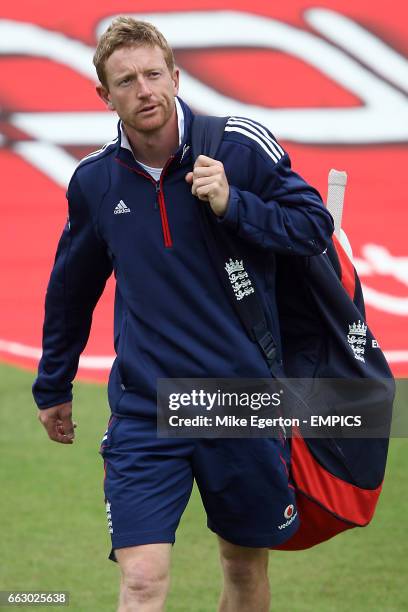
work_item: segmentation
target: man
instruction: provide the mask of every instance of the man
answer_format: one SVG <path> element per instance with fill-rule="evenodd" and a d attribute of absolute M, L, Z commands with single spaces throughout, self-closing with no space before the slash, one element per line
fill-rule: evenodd
<path fill-rule="evenodd" d="M 110 374 L 108 393 L 112 414 L 101 448 L 105 466 L 106 507 L 112 542 L 111 558 L 119 562 L 121 573 L 119 612 L 163 610 L 168 589 L 171 549 L 175 532 L 196 478 L 208 517 L 208 525 L 218 536 L 225 583 L 218 610 L 224 612 L 265 611 L 269 609 L 268 548 L 288 539 L 298 527 L 298 519 L 283 527 L 285 511 L 296 503 L 288 474 L 289 453 L 285 441 L 271 439 L 229 440 L 159 439 L 156 430 L 156 379 L 162 377 L 206 378 L 267 377 L 271 374 L 257 345 L 247 337 L 214 271 L 198 221 L 198 206 L 210 206 L 214 217 L 234 236 L 261 291 L 266 316 L 280 352 L 278 319 L 274 294 L 275 252 L 311 255 L 322 252 L 332 232 L 332 222 L 316 191 L 291 170 L 289 158 L 267 129 L 248 119 L 229 118 L 220 152 L 222 162 L 203 156 L 192 160 L 190 143 L 192 112 L 178 96 L 179 73 L 167 41 L 152 25 L 123 17 L 116 19 L 100 39 L 93 61 L 100 81 L 96 91 L 108 108 L 119 114 L 118 138 L 81 161 L 68 186 L 69 220 L 63 232 L 47 292 L 42 359 L 33 389 L 41 420 L 51 439 L 68 445 L 74 443 L 71 384 L 90 331 L 92 312 L 113 269 L 116 279 L 114 342 L 117 356 Z"/>

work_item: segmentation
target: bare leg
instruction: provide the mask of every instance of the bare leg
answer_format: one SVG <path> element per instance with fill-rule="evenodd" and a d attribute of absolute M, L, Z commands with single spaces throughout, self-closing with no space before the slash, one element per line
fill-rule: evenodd
<path fill-rule="evenodd" d="M 150 544 L 118 549 L 114 551 L 121 570 L 121 579 L 118 612 L 163 612 L 170 581 L 171 544 L 159 543 L 161 544 Z"/>
<path fill-rule="evenodd" d="M 221 563 L 224 575 L 224 586 L 219 605 L 218 612 L 268 612 L 270 604 L 270 590 L 267 572 L 269 551 L 265 548 L 253 548 L 234 545 L 218 537 Z"/>

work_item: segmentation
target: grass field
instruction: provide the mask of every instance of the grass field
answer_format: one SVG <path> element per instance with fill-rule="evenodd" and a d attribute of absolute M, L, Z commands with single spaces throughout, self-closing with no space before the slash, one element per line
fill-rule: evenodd
<path fill-rule="evenodd" d="M 105 390 L 98 385 L 76 384 L 75 417 L 78 423 L 77 440 L 73 446 L 62 446 L 49 441 L 37 420 L 31 393 L 32 374 L 0 364 L 0 410 L 1 478 L 0 517 L 1 533 L 0 590 L 64 590 L 70 592 L 71 602 L 68 609 L 83 612 L 113 612 L 116 608 L 118 584 L 118 567 L 107 559 L 109 545 L 102 491 L 102 461 L 97 452 L 109 415 Z M 408 498 L 407 494 L 408 444 L 407 439 L 394 439 L 391 444 L 386 480 L 375 519 L 368 528 L 350 531 L 310 551 L 270 553 L 270 569 L 274 612 L 394 612 L 408 610 Z M 198 493 L 195 489 L 177 534 L 172 572 L 172 584 L 167 612 L 215 612 L 221 582 L 215 537 L 208 531 Z"/>

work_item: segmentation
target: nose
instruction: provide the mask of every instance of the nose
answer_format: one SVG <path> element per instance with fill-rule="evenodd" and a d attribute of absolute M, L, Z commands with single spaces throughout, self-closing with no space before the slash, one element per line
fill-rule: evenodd
<path fill-rule="evenodd" d="M 142 77 L 139 81 L 138 86 L 138 92 L 137 94 L 139 98 L 147 98 L 151 96 L 152 94 L 150 87 L 146 80 Z"/>

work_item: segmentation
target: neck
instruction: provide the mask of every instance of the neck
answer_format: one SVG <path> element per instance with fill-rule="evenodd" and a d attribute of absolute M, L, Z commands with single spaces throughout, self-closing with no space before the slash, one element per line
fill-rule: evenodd
<path fill-rule="evenodd" d="M 127 136 L 134 155 L 137 160 L 152 167 L 162 168 L 177 148 L 179 141 L 177 113 L 174 108 L 174 113 L 166 124 L 156 131 L 148 132 L 141 132 L 136 130 L 127 124 L 123 124 Z"/>

